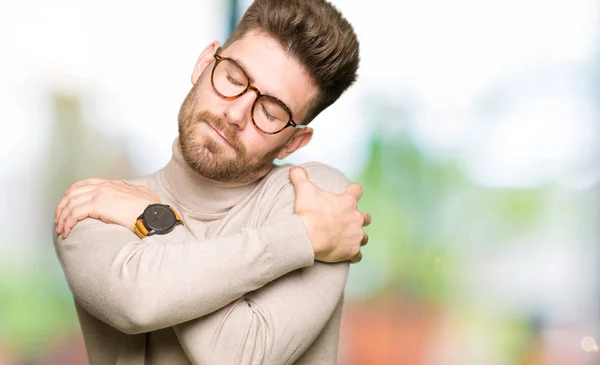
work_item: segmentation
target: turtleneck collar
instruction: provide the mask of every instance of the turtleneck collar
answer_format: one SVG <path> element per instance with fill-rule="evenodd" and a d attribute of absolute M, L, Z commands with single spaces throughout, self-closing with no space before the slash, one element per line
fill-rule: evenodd
<path fill-rule="evenodd" d="M 196 213 L 198 213 L 207 218 L 212 218 L 217 219 L 223 216 L 235 205 L 247 196 L 254 188 L 259 181 L 244 186 L 232 187 L 228 187 L 214 181 L 206 179 L 191 169 L 184 159 L 182 153 L 179 143 L 179 138 L 176 138 L 172 147 L 173 156 L 166 166 L 159 171 L 159 177 L 165 189 L 178 203 Z"/>

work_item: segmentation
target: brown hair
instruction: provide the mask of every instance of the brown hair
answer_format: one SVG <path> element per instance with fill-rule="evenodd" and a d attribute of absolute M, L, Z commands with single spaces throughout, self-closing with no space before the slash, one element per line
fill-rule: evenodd
<path fill-rule="evenodd" d="M 324 0 L 255 0 L 246 11 L 239 23 L 223 47 L 225 48 L 251 31 L 256 30 L 264 32 L 278 41 L 287 52 L 303 65 L 319 89 L 319 92 L 304 120 L 306 125 L 321 112 L 337 100 L 346 89 L 356 80 L 359 61 L 359 43 L 351 25 L 333 5 Z"/>

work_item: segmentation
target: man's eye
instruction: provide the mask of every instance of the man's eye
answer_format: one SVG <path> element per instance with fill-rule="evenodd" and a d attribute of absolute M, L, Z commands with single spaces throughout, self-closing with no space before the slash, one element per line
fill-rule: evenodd
<path fill-rule="evenodd" d="M 274 121 L 277 119 L 269 113 L 264 105 L 262 105 L 263 113 L 267 118 L 270 121 Z"/>
<path fill-rule="evenodd" d="M 227 79 L 233 84 L 237 86 L 244 86 L 244 85 L 232 77 L 231 75 L 227 75 Z"/>

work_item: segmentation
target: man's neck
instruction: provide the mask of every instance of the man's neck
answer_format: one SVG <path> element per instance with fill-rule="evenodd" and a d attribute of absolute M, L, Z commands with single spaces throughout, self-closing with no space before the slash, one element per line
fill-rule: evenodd
<path fill-rule="evenodd" d="M 247 183 L 221 182 L 208 179 L 200 175 L 196 172 L 185 162 L 177 139 L 172 146 L 173 155 L 171 161 L 159 172 L 159 176 L 166 191 L 185 207 L 195 212 L 217 218 L 225 214 L 235 205 L 245 198 L 252 191 L 259 181 L 271 170 L 271 166 L 263 172 L 261 172 L 253 182 Z"/>

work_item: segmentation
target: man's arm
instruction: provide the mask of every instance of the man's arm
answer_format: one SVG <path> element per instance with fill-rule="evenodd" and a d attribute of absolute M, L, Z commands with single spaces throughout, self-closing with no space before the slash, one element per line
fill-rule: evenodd
<path fill-rule="evenodd" d="M 121 331 L 129 334 L 146 332 L 167 327 L 193 319 L 215 311 L 245 294 L 262 286 L 280 276 L 295 269 L 313 264 L 313 251 L 298 216 L 291 216 L 282 222 L 254 229 L 245 229 L 239 234 L 203 240 L 193 239 L 185 227 L 179 226 L 168 235 L 147 237 L 142 240 L 126 228 L 90 219 L 80 221 L 66 239 L 56 237 L 55 246 L 67 280 L 77 302 L 93 315 Z"/>
<path fill-rule="evenodd" d="M 327 264 L 316 261 L 313 266 L 300 269 L 287 274 L 248 294 L 218 311 L 197 319 L 175 326 L 175 331 L 186 353 L 194 364 L 212 365 L 225 364 L 291 364 L 303 354 L 323 330 L 343 298 L 343 293 L 348 274 L 349 263 Z M 326 191 L 341 192 L 345 190 L 349 183 L 342 174 L 323 165 L 317 165 L 307 169 L 313 183 L 319 188 Z M 275 223 L 277 218 L 294 214 L 296 194 L 292 185 L 287 185 L 278 196 L 278 201 L 273 210 L 272 218 L 266 224 Z M 303 187 L 296 186 L 297 195 L 302 202 Z"/>
<path fill-rule="evenodd" d="M 179 226 L 168 235 L 148 237 L 141 241 L 127 228 L 87 218 L 77 224 L 67 238 L 56 237 L 55 246 L 71 289 L 77 301 L 92 314 L 121 331 L 128 333 L 144 332 L 170 326 L 196 318 L 216 310 L 247 293 L 288 272 L 313 263 L 313 255 L 303 222 L 298 215 L 292 215 L 282 221 L 254 229 L 246 229 L 240 234 L 208 240 L 194 240 L 184 227 Z M 357 255 L 347 253 L 356 249 L 356 239 L 351 236 L 339 236 L 340 232 L 324 232 L 345 225 L 339 223 L 348 217 L 351 226 L 357 212 L 352 206 L 335 211 L 338 199 L 347 201 L 348 197 L 314 192 L 306 198 L 297 200 L 308 202 L 301 206 L 304 216 L 318 215 L 314 201 L 324 205 L 328 211 L 324 219 L 312 219 L 321 223 L 312 228 L 313 249 L 320 260 L 327 261 L 346 260 Z M 102 195 L 93 199 L 74 198 L 72 200 L 106 202 Z M 63 207 L 85 213 L 78 205 L 67 203 Z M 103 214 L 103 219 L 111 220 L 112 215 L 94 208 L 94 214 Z M 113 203 L 105 205 L 118 211 Z M 338 234 L 337 243 L 330 239 Z M 105 184 L 103 191 L 108 191 L 109 184 Z M 348 229 L 341 232 L 345 234 L 353 230 Z M 344 252 L 344 242 L 349 243 Z"/>
<path fill-rule="evenodd" d="M 174 326 L 175 331 L 183 348 L 193 364 L 213 365 L 226 364 L 245 364 L 249 365 L 270 364 L 291 364 L 301 356 L 322 332 L 343 298 L 343 291 L 348 273 L 348 263 L 327 264 L 316 262 L 314 266 L 297 270 L 278 279 L 215 312 L 200 318 Z M 337 348 L 329 355 L 334 359 L 337 352 Z"/>

